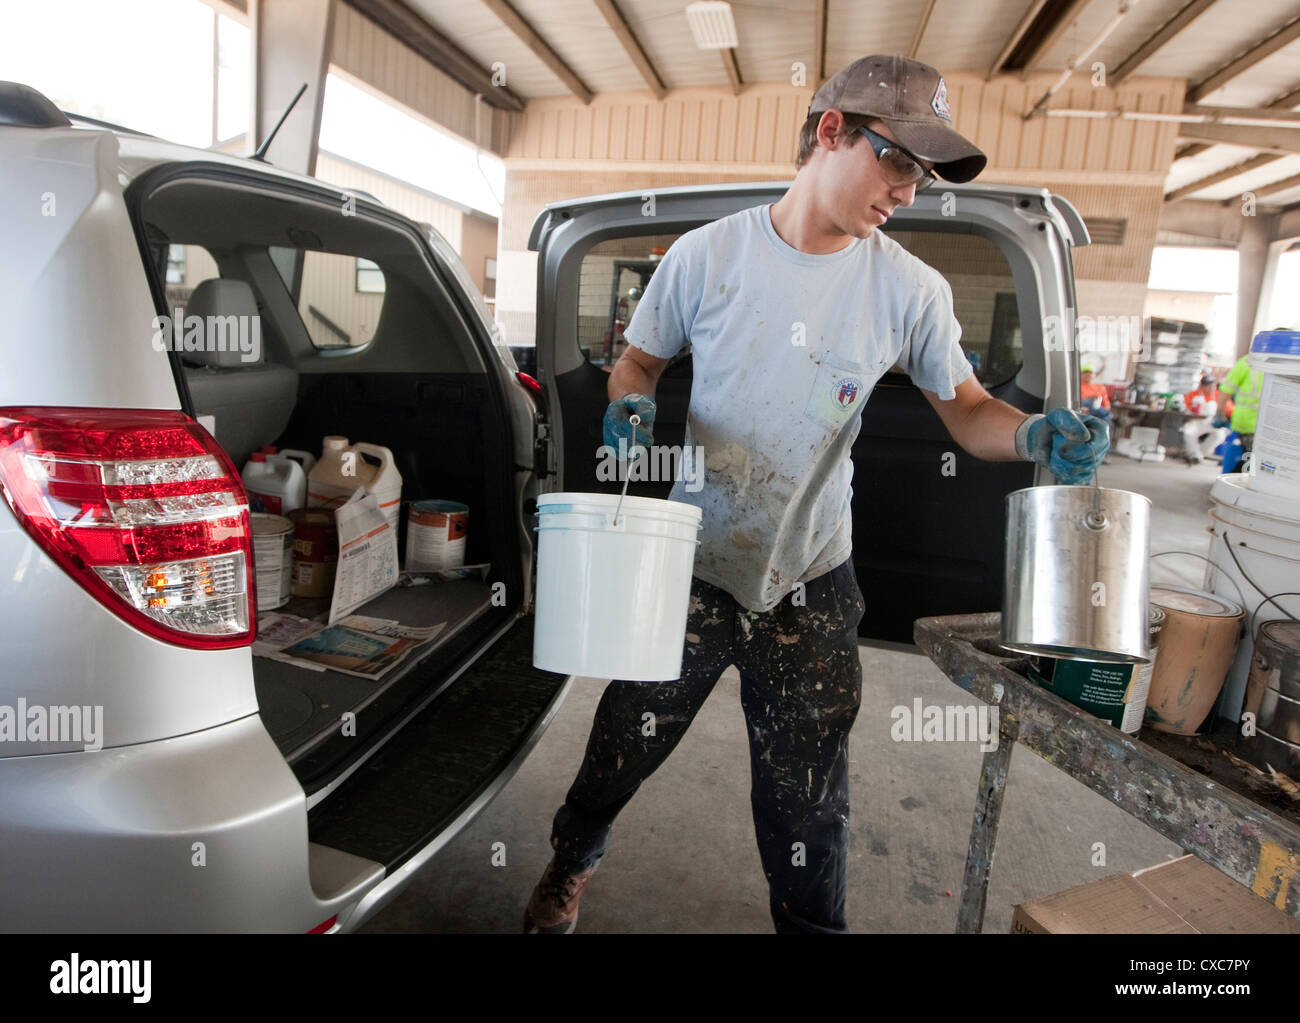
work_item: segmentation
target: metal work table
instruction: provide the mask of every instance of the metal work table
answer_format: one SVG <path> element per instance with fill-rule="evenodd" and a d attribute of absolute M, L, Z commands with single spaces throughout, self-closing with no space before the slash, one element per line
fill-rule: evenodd
<path fill-rule="evenodd" d="M 998 709 L 999 741 L 997 749 L 984 754 L 959 905 L 957 933 L 981 932 L 989 879 L 1012 749 L 1018 742 L 1142 822 L 1291 915 L 1300 919 L 1300 827 L 1068 702 L 1026 678 L 1027 658 L 999 652 L 1000 614 L 990 613 L 917 619 L 913 639 L 954 683 Z"/>

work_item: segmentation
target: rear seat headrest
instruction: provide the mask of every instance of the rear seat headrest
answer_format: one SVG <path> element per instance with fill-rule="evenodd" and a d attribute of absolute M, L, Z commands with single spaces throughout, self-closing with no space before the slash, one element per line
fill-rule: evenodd
<path fill-rule="evenodd" d="M 233 335 L 234 341 L 226 346 L 228 350 L 185 352 L 185 359 L 211 368 L 247 368 L 261 363 L 263 356 L 260 343 L 256 346 L 257 360 L 249 360 L 245 352 L 240 349 L 235 331 L 246 331 L 245 336 L 251 336 L 258 313 L 256 301 L 251 286 L 242 280 L 213 278 L 202 282 L 196 286 L 185 307 L 185 317 L 238 317 L 247 319 L 231 321 L 227 326 L 227 337 Z"/>

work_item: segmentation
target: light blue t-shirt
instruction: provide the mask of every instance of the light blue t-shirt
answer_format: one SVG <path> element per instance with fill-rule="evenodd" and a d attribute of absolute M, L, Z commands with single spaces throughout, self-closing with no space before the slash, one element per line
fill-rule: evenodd
<path fill-rule="evenodd" d="M 851 556 L 852 443 L 860 427 L 860 410 L 877 381 L 898 361 L 917 385 L 947 400 L 973 371 L 959 344 L 961 329 L 953 313 L 951 290 L 942 276 L 878 230 L 835 253 L 814 255 L 790 247 L 773 229 L 767 204 L 736 213 L 682 235 L 663 257 L 625 332 L 630 343 L 656 357 L 671 358 L 688 339 L 692 344 L 693 378 L 686 433 L 686 446 L 703 446 L 704 486 L 693 493 L 678 479 L 669 497 L 701 507 L 702 524 L 693 573 L 732 594 L 740 604 L 754 611 L 769 611 L 796 587 L 840 565 Z"/>

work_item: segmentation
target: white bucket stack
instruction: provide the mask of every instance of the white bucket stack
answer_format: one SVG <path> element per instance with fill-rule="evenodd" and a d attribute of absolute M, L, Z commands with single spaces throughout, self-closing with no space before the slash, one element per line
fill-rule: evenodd
<path fill-rule="evenodd" d="M 1266 621 L 1300 617 L 1300 596 L 1280 597 L 1276 604 L 1265 602 L 1268 597 L 1300 590 L 1300 331 L 1272 331 L 1259 333 L 1252 342 L 1249 365 L 1265 375 L 1248 473 L 1220 476 L 1212 488 L 1210 568 L 1205 586 L 1218 592 L 1231 593 L 1231 586 L 1220 591 L 1217 586 L 1219 572 L 1237 584 L 1246 601 L 1247 626 L 1217 706 L 1220 715 L 1236 721 L 1242 709 L 1254 648 L 1253 628 Z"/>
<path fill-rule="evenodd" d="M 620 495 L 558 492 L 538 497 L 538 550 L 534 666 L 566 674 L 635 681 L 668 681 L 680 679 L 693 566 L 702 510 L 682 502 L 625 496 L 614 522 Z"/>
<path fill-rule="evenodd" d="M 1263 385 L 1249 471 L 1249 485 L 1254 490 L 1290 499 L 1294 503 L 1300 503 L 1300 331 L 1271 331 L 1258 334 L 1252 344 L 1249 365 L 1263 374 Z"/>

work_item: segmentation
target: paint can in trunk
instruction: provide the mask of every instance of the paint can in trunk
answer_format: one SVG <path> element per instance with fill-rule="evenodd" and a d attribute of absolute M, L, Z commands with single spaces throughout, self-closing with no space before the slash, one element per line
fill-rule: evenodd
<path fill-rule="evenodd" d="M 408 516 L 405 568 L 407 572 L 434 571 L 464 566 L 468 526 L 468 508 L 465 504 L 443 500 L 422 500 L 411 503 Z"/>
<path fill-rule="evenodd" d="M 1035 656 L 1030 658 L 1028 674 L 1032 680 L 1061 697 L 1129 734 L 1136 734 L 1142 725 L 1154 663 L 1130 664 Z M 1156 657 L 1161 630 L 1165 620 L 1165 612 L 1153 604 L 1148 607 L 1148 643 L 1152 659 Z"/>
<path fill-rule="evenodd" d="M 327 597 L 332 595 L 338 557 L 338 534 L 333 510 L 314 508 L 296 509 L 290 516 L 293 526 L 293 558 L 291 588 L 292 596 L 314 598 Z"/>
<path fill-rule="evenodd" d="M 1219 695 L 1235 653 L 1243 615 L 1241 606 L 1216 594 L 1167 585 L 1151 586 L 1152 601 L 1166 612 L 1159 659 L 1152 674 L 1145 723 L 1158 730 L 1183 735 L 1195 734 L 1208 715 Z"/>
<path fill-rule="evenodd" d="M 1275 620 L 1260 624 L 1256 638 L 1243 711 L 1255 715 L 1254 736 L 1247 737 L 1246 743 L 1252 762 L 1265 769 L 1269 766 L 1294 778 L 1300 775 L 1300 622 Z"/>
<path fill-rule="evenodd" d="M 257 606 L 260 611 L 281 607 L 290 600 L 293 542 L 293 523 L 287 518 L 274 514 L 254 512 L 251 516 Z"/>

